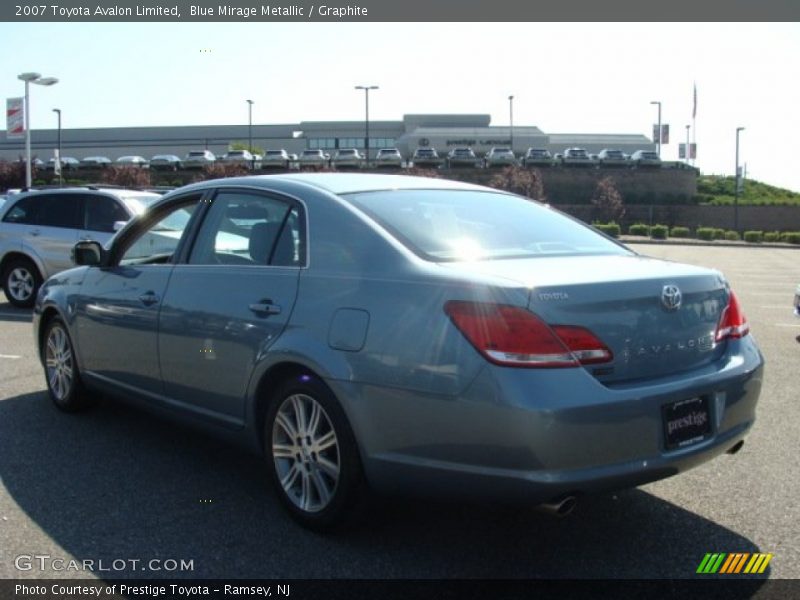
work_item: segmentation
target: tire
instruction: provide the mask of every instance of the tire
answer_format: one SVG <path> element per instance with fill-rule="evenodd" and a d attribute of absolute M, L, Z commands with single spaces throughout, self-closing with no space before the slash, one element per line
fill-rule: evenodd
<path fill-rule="evenodd" d="M 13 305 L 19 308 L 29 308 L 33 306 L 39 289 L 43 280 L 36 266 L 30 259 L 20 257 L 11 259 L 7 264 L 3 272 L 3 288 L 8 301 Z"/>
<path fill-rule="evenodd" d="M 301 375 L 285 382 L 273 396 L 265 420 L 264 441 L 267 466 L 273 484 L 281 502 L 293 519 L 306 528 L 323 531 L 342 525 L 357 504 L 362 493 L 363 475 L 356 441 L 343 410 L 329 388 L 318 379 L 308 375 Z"/>
<path fill-rule="evenodd" d="M 45 327 L 42 348 L 42 360 L 45 370 L 45 375 L 48 394 L 57 408 L 65 412 L 78 412 L 89 408 L 93 403 L 93 399 L 84 387 L 80 375 L 75 358 L 74 348 L 65 324 L 59 317 L 50 320 Z"/>

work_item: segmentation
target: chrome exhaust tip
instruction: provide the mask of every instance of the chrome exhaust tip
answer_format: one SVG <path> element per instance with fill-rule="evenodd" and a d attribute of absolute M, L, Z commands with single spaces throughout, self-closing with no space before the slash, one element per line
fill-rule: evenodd
<path fill-rule="evenodd" d="M 574 496 L 567 496 L 556 501 L 547 503 L 543 503 L 537 506 L 537 510 L 541 511 L 556 517 L 561 518 L 568 516 L 575 508 L 577 504 L 577 498 Z"/>

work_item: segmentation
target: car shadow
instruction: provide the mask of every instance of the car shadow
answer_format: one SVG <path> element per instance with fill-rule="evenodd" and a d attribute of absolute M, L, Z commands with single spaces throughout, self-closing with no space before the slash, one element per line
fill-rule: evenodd
<path fill-rule="evenodd" d="M 302 529 L 287 517 L 269 486 L 261 458 L 188 428 L 158 419 L 121 403 L 105 400 L 81 415 L 60 413 L 42 391 L 0 400 L 0 479 L 14 503 L 70 558 L 111 561 L 155 558 L 194 561 L 191 572 L 140 572 L 130 569 L 112 572 L 109 577 L 296 578 L 420 579 L 437 578 L 692 578 L 706 552 L 759 552 L 758 546 L 744 536 L 639 489 L 586 499 L 569 518 L 557 519 L 528 508 L 375 497 L 346 529 L 322 536 Z M 12 523 L 0 523 L 11 549 L 42 552 L 25 541 L 29 524 L 15 528 Z"/>
<path fill-rule="evenodd" d="M 0 287 L 0 322 L 28 322 L 32 321 L 32 309 L 21 309 L 16 307 L 9 303 Z"/>

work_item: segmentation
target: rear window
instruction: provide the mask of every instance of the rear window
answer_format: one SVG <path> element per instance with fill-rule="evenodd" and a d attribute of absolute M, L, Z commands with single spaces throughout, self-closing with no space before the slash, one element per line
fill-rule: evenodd
<path fill-rule="evenodd" d="M 493 192 L 449 190 L 398 190 L 352 194 L 342 196 L 369 216 L 411 250 L 427 260 L 438 262 L 533 257 L 549 255 L 608 254 L 624 255 L 630 252 L 586 226 L 544 206 L 520 197 Z"/>

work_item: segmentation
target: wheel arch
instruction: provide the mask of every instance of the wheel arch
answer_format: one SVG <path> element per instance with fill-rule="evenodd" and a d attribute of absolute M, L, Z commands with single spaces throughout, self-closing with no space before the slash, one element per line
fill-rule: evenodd
<path fill-rule="evenodd" d="M 19 250 L 13 250 L 6 253 L 0 261 L 0 275 L 4 274 L 9 263 L 15 259 L 21 259 L 29 261 L 34 265 L 43 281 L 47 278 L 43 263 L 37 256 L 28 254 Z"/>

